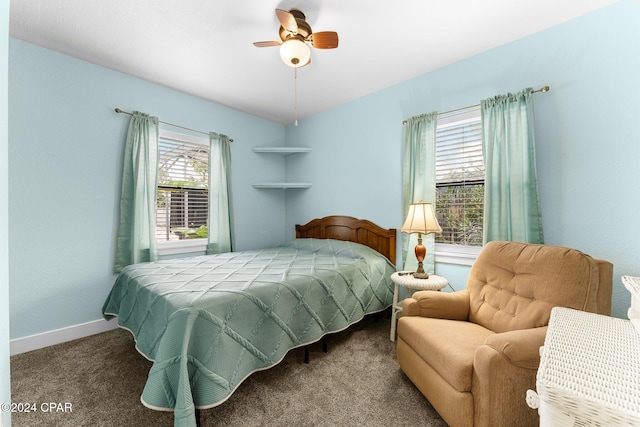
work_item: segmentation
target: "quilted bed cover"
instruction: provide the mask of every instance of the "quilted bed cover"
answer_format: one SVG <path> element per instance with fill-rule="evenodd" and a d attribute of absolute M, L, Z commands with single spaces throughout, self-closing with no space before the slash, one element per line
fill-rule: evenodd
<path fill-rule="evenodd" d="M 139 352 L 153 362 L 141 399 L 146 406 L 158 410 L 174 410 L 174 426 L 196 426 L 195 408 L 211 408 L 224 402 L 250 373 L 276 365 L 290 349 L 317 341 L 325 334 L 342 330 L 363 318 L 365 314 L 383 310 L 392 304 L 393 290 L 390 276 L 396 269 L 386 258 L 368 247 L 352 242 L 324 239 L 297 239 L 279 247 L 264 249 L 159 261 L 128 266 L 119 275 L 103 307 L 104 318 L 118 317 L 119 325 L 132 332 Z"/>

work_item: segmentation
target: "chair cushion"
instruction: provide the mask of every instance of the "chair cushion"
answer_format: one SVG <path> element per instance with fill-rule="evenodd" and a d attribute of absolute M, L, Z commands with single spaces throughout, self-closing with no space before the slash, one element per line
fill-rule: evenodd
<path fill-rule="evenodd" d="M 556 246 L 527 244 L 515 242 L 491 242 L 486 244 L 470 271 L 467 286 L 470 297 L 469 321 L 479 324 L 495 332 L 504 332 L 513 330 L 540 327 L 548 324 L 551 308 L 555 306 L 563 306 L 579 310 L 596 311 L 599 274 L 596 262 L 589 256 L 577 250 Z"/>
<path fill-rule="evenodd" d="M 417 354 L 437 372 L 453 387 L 460 392 L 466 392 L 471 391 L 473 361 L 476 349 L 484 343 L 487 337 L 495 333 L 477 324 L 471 322 L 429 318 L 417 316 L 407 316 L 399 318 L 397 333 Z"/>

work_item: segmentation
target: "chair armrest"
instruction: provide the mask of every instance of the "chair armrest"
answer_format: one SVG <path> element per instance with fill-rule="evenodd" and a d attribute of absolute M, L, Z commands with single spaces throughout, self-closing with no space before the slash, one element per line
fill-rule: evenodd
<path fill-rule="evenodd" d="M 483 396 L 474 400 L 475 422 L 479 425 L 538 425 L 539 419 L 537 412 L 530 409 L 527 405 L 525 399 L 527 390 L 536 388 L 536 375 L 540 360 L 539 349 L 544 343 L 547 327 L 537 328 L 499 333 L 489 336 L 481 346 L 476 351 L 473 363 L 472 393 L 474 397 Z M 520 421 L 514 424 L 514 420 Z"/>
<path fill-rule="evenodd" d="M 543 346 L 548 326 L 529 329 L 517 330 L 496 334 L 489 336 L 484 343 L 500 354 L 513 365 L 528 368 L 537 369 L 540 362 L 540 347 Z"/>
<path fill-rule="evenodd" d="M 406 298 L 402 304 L 402 316 L 417 316 L 456 320 L 467 320 L 468 318 L 470 303 L 467 289 L 455 292 L 420 291 L 415 292 L 411 298 Z"/>

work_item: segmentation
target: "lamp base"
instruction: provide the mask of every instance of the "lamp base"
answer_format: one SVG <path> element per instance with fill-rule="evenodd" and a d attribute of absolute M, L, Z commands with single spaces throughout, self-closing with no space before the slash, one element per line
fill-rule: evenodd
<path fill-rule="evenodd" d="M 424 270 L 423 265 L 422 259 L 419 259 L 418 266 L 417 270 L 413 273 L 413 277 L 417 279 L 427 279 L 429 278 L 429 274 Z"/>
<path fill-rule="evenodd" d="M 418 266 L 417 271 L 413 273 L 413 277 L 417 279 L 428 279 L 429 277 L 428 273 L 426 273 L 423 267 L 423 261 L 426 255 L 426 247 L 422 243 L 422 237 L 421 233 L 418 233 L 418 242 L 414 249 L 414 252 L 418 261 Z"/>

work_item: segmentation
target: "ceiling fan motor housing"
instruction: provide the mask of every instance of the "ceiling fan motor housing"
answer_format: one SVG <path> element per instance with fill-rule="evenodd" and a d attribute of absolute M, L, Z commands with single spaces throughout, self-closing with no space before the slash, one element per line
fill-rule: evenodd
<path fill-rule="evenodd" d="M 287 29 L 280 25 L 279 33 L 280 37 L 283 42 L 293 37 L 299 38 L 300 40 L 304 42 L 312 32 L 311 26 L 306 22 L 306 18 L 303 12 L 299 10 L 295 9 L 291 9 L 289 13 L 294 16 L 297 26 L 297 33 L 292 33 Z"/>

